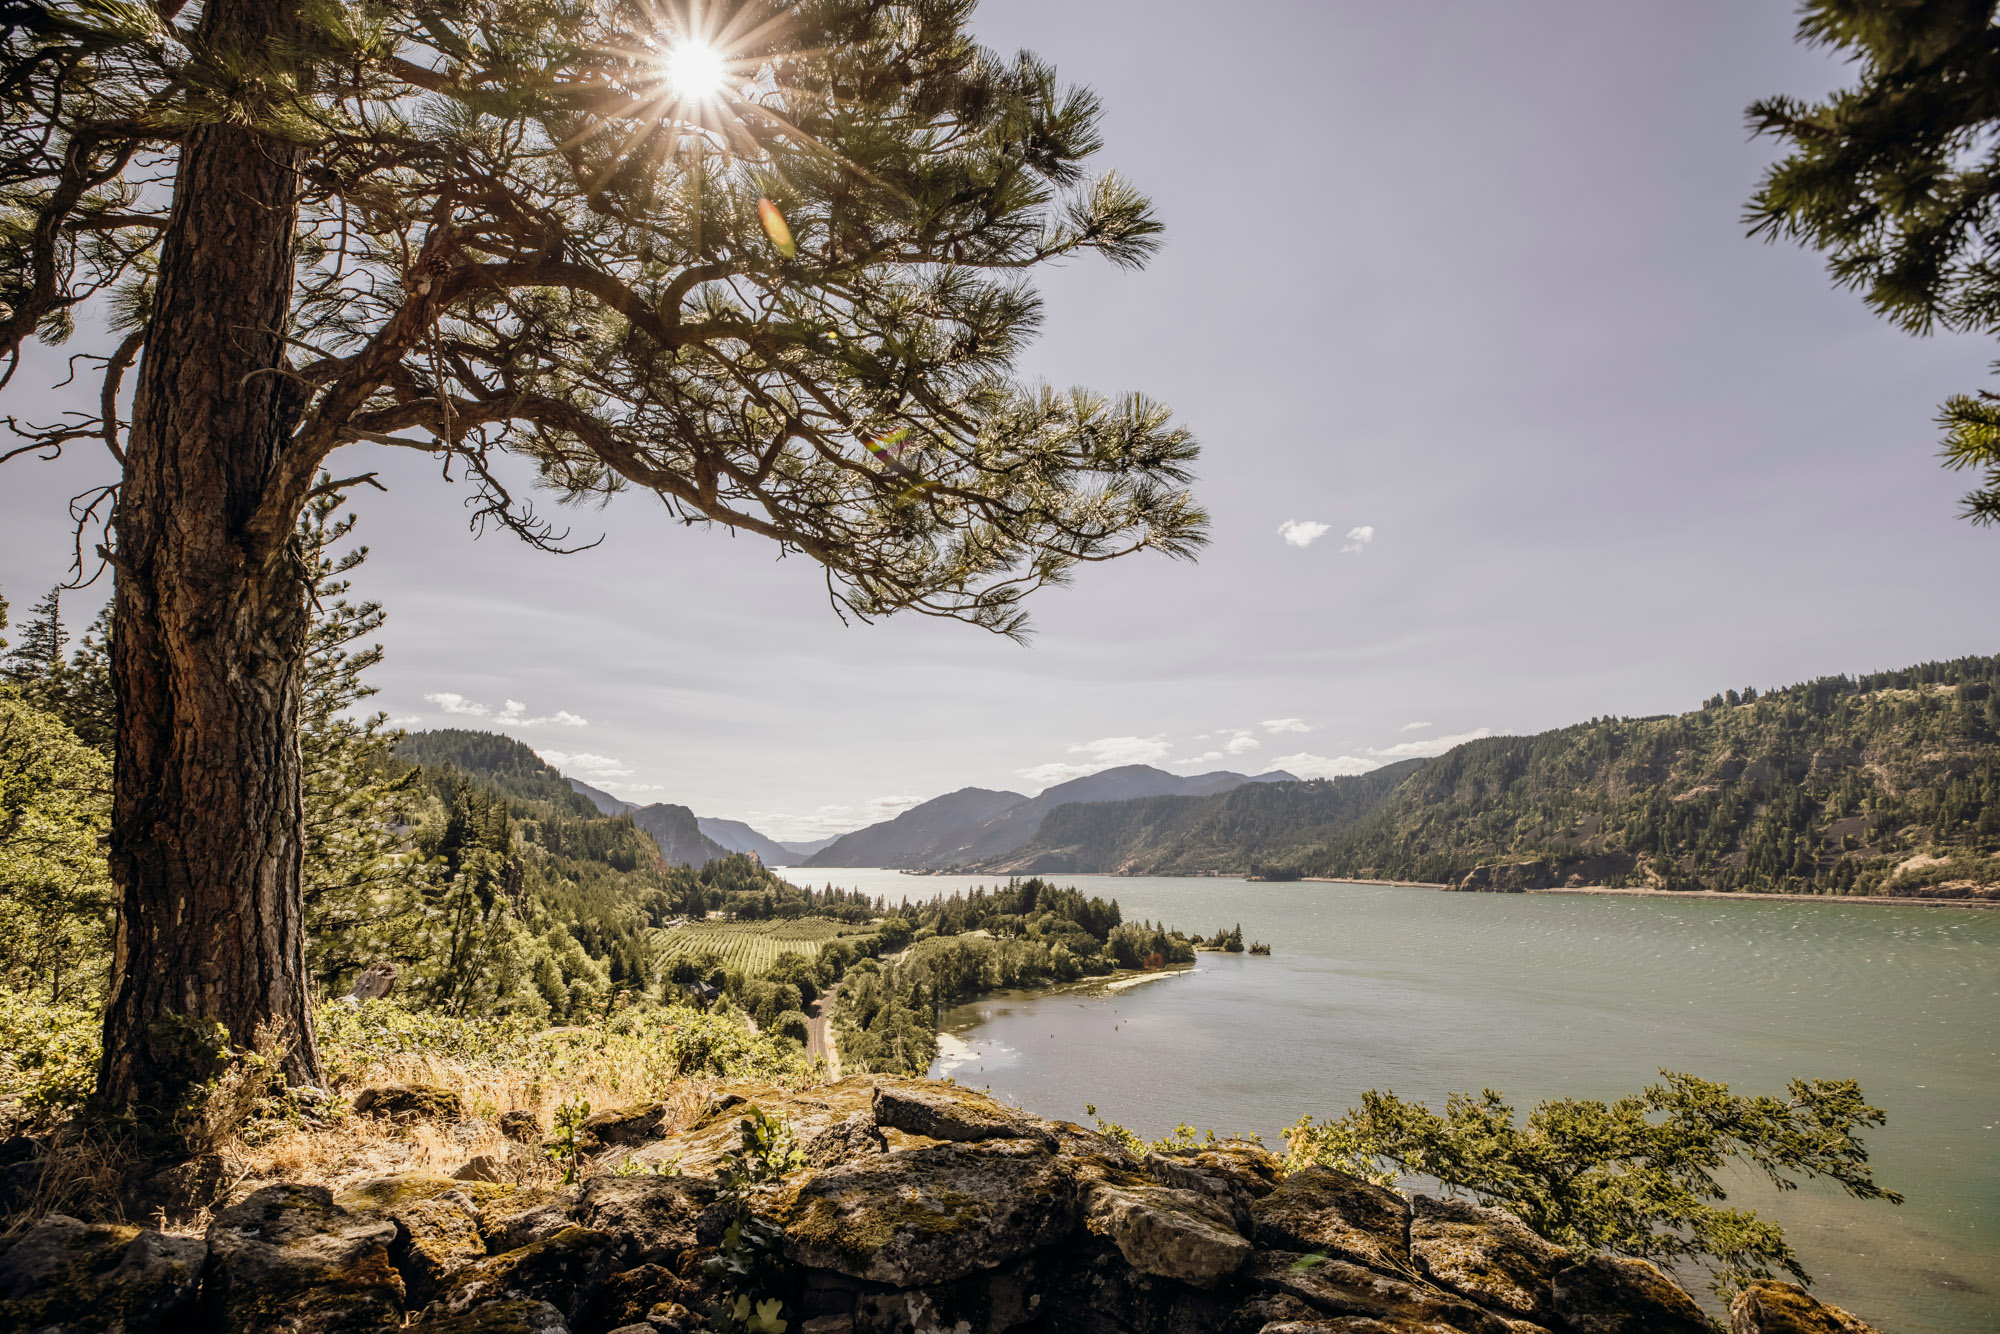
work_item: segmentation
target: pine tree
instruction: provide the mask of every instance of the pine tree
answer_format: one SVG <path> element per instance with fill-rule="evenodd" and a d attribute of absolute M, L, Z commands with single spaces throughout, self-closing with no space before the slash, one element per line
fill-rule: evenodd
<path fill-rule="evenodd" d="M 111 850 L 124 932 L 99 1084 L 103 1110 L 159 1119 L 213 1071 L 187 1059 L 189 1033 L 220 1029 L 239 1047 L 274 1021 L 295 1035 L 286 1074 L 317 1078 L 307 994 L 299 860 L 264 851 L 298 847 L 301 774 L 295 744 L 307 652 L 310 578 L 293 533 L 333 453 L 354 446 L 420 449 L 473 490 L 475 516 L 553 550 L 566 542 L 512 486 L 510 453 L 560 502 L 593 501 L 636 486 L 658 494 L 678 519 L 756 533 L 823 566 L 836 609 L 865 619 L 906 609 L 1022 634 L 1024 596 L 1091 563 L 1146 549 L 1192 555 L 1205 528 L 1185 489 L 1195 444 L 1156 403 L 1019 384 L 1012 367 L 1041 313 L 1027 276 L 1037 265 L 1087 253 L 1135 266 L 1154 249 L 1159 229 L 1144 198 L 1118 177 L 1085 172 L 1100 143 L 1098 102 L 1032 57 L 1001 58 L 970 39 L 970 0 L 475 1 L 291 4 L 214 0 L 197 7 L 51 0 L 0 34 L 9 91 L 0 129 L 0 358 L 17 364 L 25 341 L 107 329 L 95 402 L 113 405 L 112 420 L 67 421 L 39 437 L 43 455 L 82 440 L 108 445 L 119 475 L 84 512 L 116 500 L 113 666 L 120 707 Z M 677 82 L 669 52 L 711 52 L 722 77 L 703 86 Z"/>
<path fill-rule="evenodd" d="M 1802 43 L 1835 48 L 1859 69 L 1857 84 L 1816 105 L 1777 96 L 1749 108 L 1751 128 L 1787 143 L 1790 155 L 1770 169 L 1748 208 L 1753 234 L 1798 240 L 1824 252 L 1836 283 L 1860 290 L 1870 307 L 1909 332 L 1955 331 L 2000 336 L 2000 75 L 2000 31 L 1997 0 L 1806 0 L 1798 32 Z M 1940 411 L 1947 467 L 1981 471 L 1982 486 L 1966 497 L 1965 515 L 1982 524 L 2000 520 L 2000 395 L 1984 391 L 1950 398 Z"/>
<path fill-rule="evenodd" d="M 58 681 L 65 666 L 63 656 L 67 638 L 62 628 L 60 612 L 61 588 L 53 589 L 33 607 L 25 624 L 20 642 L 0 664 L 0 677 L 32 696 Z"/>

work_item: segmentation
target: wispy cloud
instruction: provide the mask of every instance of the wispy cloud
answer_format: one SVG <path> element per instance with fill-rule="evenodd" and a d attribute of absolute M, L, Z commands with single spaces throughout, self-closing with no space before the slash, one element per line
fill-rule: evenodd
<path fill-rule="evenodd" d="M 1214 762 L 1223 758 L 1223 752 L 1216 750 L 1211 750 L 1198 755 L 1189 756 L 1173 761 L 1177 765 L 1196 765 Z"/>
<path fill-rule="evenodd" d="M 1045 786 L 1124 765 L 1157 763 L 1168 758 L 1173 748 L 1162 734 L 1146 738 L 1129 736 L 1101 738 L 1068 746 L 1069 753 L 1084 756 L 1083 760 L 1072 762 L 1057 761 L 1017 771 L 1021 776 Z"/>
<path fill-rule="evenodd" d="M 421 715 L 410 715 L 406 716 L 385 718 L 384 727 L 391 729 L 405 729 L 415 726 L 423 721 Z"/>
<path fill-rule="evenodd" d="M 423 699 L 435 705 L 446 714 L 473 717 L 490 718 L 497 723 L 523 727 L 552 726 L 575 728 L 589 726 L 587 719 L 566 710 L 559 710 L 552 714 L 533 717 L 525 717 L 526 707 L 521 701 L 507 699 L 497 714 L 486 705 L 454 692 L 439 692 L 425 695 Z"/>
<path fill-rule="evenodd" d="M 1277 757 L 1271 761 L 1271 769 L 1288 771 L 1302 778 L 1328 778 L 1366 773 L 1381 766 L 1384 761 L 1346 755 L 1329 757 L 1303 752 Z"/>
<path fill-rule="evenodd" d="M 874 797 L 856 803 L 823 805 L 809 812 L 752 811 L 743 816 L 744 821 L 768 837 L 779 840 L 804 842 L 854 831 L 891 818 L 921 803 L 922 797 L 894 794 Z"/>
<path fill-rule="evenodd" d="M 586 752 L 567 752 L 550 749 L 537 749 L 537 753 L 546 761 L 569 775 L 593 782 L 599 778 L 616 778 L 630 776 L 634 771 L 615 758 Z"/>
<path fill-rule="evenodd" d="M 1398 743 L 1385 748 L 1369 748 L 1369 754 L 1387 760 L 1436 756 L 1461 744 L 1493 735 L 1492 729 L 1483 727 L 1462 733 Z"/>
<path fill-rule="evenodd" d="M 1285 543 L 1300 548 L 1305 548 L 1330 531 L 1330 525 L 1314 521 L 1286 520 L 1277 531 Z"/>
<path fill-rule="evenodd" d="M 1261 724 L 1267 733 L 1272 735 L 1289 734 L 1302 734 L 1311 732 L 1313 727 L 1300 718 L 1265 719 Z"/>
<path fill-rule="evenodd" d="M 1352 528 L 1346 535 L 1346 544 L 1339 548 L 1342 554 L 1359 553 L 1374 540 L 1375 530 L 1373 526 L 1365 525 Z"/>
<path fill-rule="evenodd" d="M 1397 730 L 1404 732 L 1424 730 L 1435 725 L 1428 721 L 1414 721 L 1405 724 Z"/>

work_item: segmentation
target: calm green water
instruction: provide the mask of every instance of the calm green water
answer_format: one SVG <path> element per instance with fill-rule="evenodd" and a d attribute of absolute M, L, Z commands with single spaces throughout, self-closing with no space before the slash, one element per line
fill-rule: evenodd
<path fill-rule="evenodd" d="M 2000 910 L 1566 895 L 1466 895 L 1358 885 L 1247 883 L 1235 880 L 1073 877 L 1080 888 L 1117 898 L 1125 913 L 1206 932 L 1240 920 L 1247 936 L 1274 942 L 1273 958 L 1203 954 L 1194 971 L 1109 994 L 1060 993 L 987 999 L 952 1012 L 947 1025 L 968 1047 L 936 1068 L 1044 1115 L 1084 1120 L 1084 1103 L 1150 1137 L 1183 1121 L 1224 1131 L 1257 1131 L 1270 1143 L 1301 1114 L 1336 1115 L 1370 1087 L 1440 1103 L 1448 1091 L 1496 1087 L 1522 1108 L 1552 1096 L 1604 1097 L 1638 1089 L 1663 1066 L 1727 1081 L 1741 1091 L 1781 1092 L 1788 1076 L 1856 1077 L 1890 1121 L 1867 1138 L 1879 1179 L 1909 1197 L 1904 1207 L 1859 1203 L 1812 1186 L 1782 1196 L 1759 1188 L 1735 1197 L 1784 1223 L 1822 1295 L 1894 1334 L 1971 1334 L 2000 1327 Z M 811 872 L 811 879 L 925 899 L 981 880 L 847 870 Z"/>

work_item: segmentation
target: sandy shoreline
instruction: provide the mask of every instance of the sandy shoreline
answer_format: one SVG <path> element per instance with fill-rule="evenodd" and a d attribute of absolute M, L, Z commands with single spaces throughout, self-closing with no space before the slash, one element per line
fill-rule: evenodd
<path fill-rule="evenodd" d="M 1934 906 L 2000 909 L 2000 899 L 1892 896 L 1789 894 L 1687 890 L 1680 891 L 1638 887 L 1579 886 L 1512 891 L 1462 891 L 1473 893 L 1571 894 L 1657 897 L 1681 899 L 1709 899 L 1830 903 L 1859 903 L 1906 906 Z M 1451 892 L 1450 887 L 1439 883 L 1324 877 L 1301 877 L 1299 882 L 1421 888 Z"/>

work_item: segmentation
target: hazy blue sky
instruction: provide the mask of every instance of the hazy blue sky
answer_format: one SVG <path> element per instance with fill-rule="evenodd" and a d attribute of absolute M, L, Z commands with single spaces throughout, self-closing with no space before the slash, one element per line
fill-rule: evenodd
<path fill-rule="evenodd" d="M 834 833 L 967 783 L 1027 791 L 1102 765 L 1141 759 L 1178 770 L 1345 772 L 1484 732 L 1528 732 L 1597 715 L 1683 711 L 1717 690 L 1994 650 L 2000 537 L 1954 518 L 1961 481 L 1936 467 L 1931 413 L 1944 395 L 1983 384 L 1992 346 L 1901 336 L 1827 283 L 1816 255 L 1746 240 L 1739 212 L 1773 146 L 1746 140 L 1741 109 L 1765 93 L 1821 94 L 1845 79 L 1840 65 L 1793 45 L 1790 0 L 1189 4 L 1151 0 L 986 0 L 976 26 L 993 46 L 1032 47 L 1105 98 L 1109 146 L 1102 158 L 1150 190 L 1169 229 L 1166 252 L 1140 275 L 1084 263 L 1044 276 L 1048 329 L 1023 368 L 1028 376 L 1162 397 L 1202 438 L 1199 493 L 1214 515 L 1214 544 L 1194 567 L 1146 557 L 1083 572 L 1074 588 L 1041 596 L 1032 648 L 921 618 L 844 628 L 828 610 L 815 567 L 752 538 L 671 526 L 658 502 L 632 495 L 575 521 L 605 543 L 565 560 L 466 533 L 458 495 L 417 459 L 366 457 L 395 487 L 358 501 L 371 558 L 361 583 L 390 610 L 379 704 L 411 725 L 499 726 L 577 775 L 633 799 L 675 801 L 788 838 Z M 100 470 L 87 455 L 71 466 L 10 466 L 0 477 L 0 585 L 20 611 L 63 572 L 66 496 Z M 16 385 L 0 410 L 43 416 L 51 402 Z"/>

